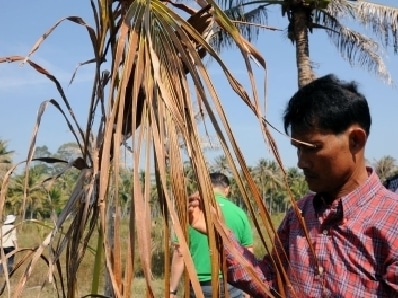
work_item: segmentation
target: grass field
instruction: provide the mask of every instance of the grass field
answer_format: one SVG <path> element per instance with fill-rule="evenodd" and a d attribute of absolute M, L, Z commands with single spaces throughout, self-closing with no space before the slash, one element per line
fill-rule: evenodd
<path fill-rule="evenodd" d="M 31 272 L 30 276 L 25 285 L 23 293 L 21 297 L 38 297 L 49 298 L 58 297 L 54 279 L 49 279 L 49 266 L 44 258 L 39 259 Z M 90 248 L 86 252 L 78 271 L 78 287 L 76 297 L 83 297 L 91 293 L 91 286 L 93 273 L 94 259 L 94 248 L 97 242 L 97 234 L 94 234 L 90 242 Z M 49 233 L 50 229 L 44 225 L 35 223 L 26 223 L 22 226 L 17 226 L 17 233 L 19 249 L 31 249 L 38 246 Z M 158 251 L 157 257 L 153 259 L 153 284 L 155 297 L 164 297 L 164 281 L 162 269 L 163 267 L 163 253 Z M 27 253 L 27 250 L 16 254 L 15 265 L 17 269 L 11 279 L 11 298 L 16 286 L 19 283 L 29 263 L 19 264 Z M 144 297 L 146 292 L 146 284 L 144 279 L 137 274 L 133 282 L 132 297 Z M 259 239 L 258 234 L 254 232 L 254 252 L 257 257 L 263 257 L 265 250 Z M 160 233 L 153 233 L 154 237 L 153 242 L 154 247 L 161 248 L 163 240 Z M 273 215 L 273 222 L 277 226 L 285 214 Z M 121 230 L 122 236 L 128 233 L 128 227 L 127 223 L 122 223 Z M 44 251 L 43 255 L 47 258 L 50 254 L 50 249 L 48 246 Z M 61 258 L 61 267 L 67 266 L 65 261 Z M 7 288 L 1 297 L 7 297 L 8 293 Z M 103 267 L 102 276 L 105 276 L 105 267 Z M 103 289 L 103 279 L 100 288 Z M 3 284 L 4 278 L 2 277 L 1 283 Z M 139 268 L 136 269 L 137 273 L 139 272 Z M 268 243 L 270 239 L 266 239 Z M 104 293 L 101 289 L 100 293 Z M 56 279 L 59 276 L 55 275 Z"/>

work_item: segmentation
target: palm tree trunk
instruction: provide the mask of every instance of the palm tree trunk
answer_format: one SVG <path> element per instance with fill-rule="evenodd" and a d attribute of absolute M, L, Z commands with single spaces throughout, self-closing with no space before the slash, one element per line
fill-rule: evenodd
<path fill-rule="evenodd" d="M 296 44 L 296 60 L 298 75 L 298 84 L 299 88 L 311 82 L 315 79 L 315 75 L 312 68 L 309 56 L 308 36 L 307 13 L 304 7 L 300 7 L 295 10 L 293 16 L 294 20 L 294 32 Z"/>

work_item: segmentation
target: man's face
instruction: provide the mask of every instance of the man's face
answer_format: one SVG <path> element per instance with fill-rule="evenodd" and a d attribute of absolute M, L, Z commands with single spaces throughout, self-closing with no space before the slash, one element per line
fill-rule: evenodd
<path fill-rule="evenodd" d="M 322 130 L 300 131 L 296 131 L 292 128 L 292 143 L 297 149 L 298 162 L 297 167 L 303 170 L 309 189 L 316 192 L 324 192 L 332 194 L 337 194 L 340 190 L 351 177 L 355 167 L 355 158 L 350 149 L 350 143 L 349 130 L 339 135 L 336 135 L 329 131 Z M 304 144 L 297 141 L 308 143 Z"/>

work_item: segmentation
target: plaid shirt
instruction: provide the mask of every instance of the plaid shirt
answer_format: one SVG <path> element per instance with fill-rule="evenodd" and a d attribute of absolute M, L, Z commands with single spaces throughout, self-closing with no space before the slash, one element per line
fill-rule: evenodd
<path fill-rule="evenodd" d="M 289 210 L 278 230 L 278 234 L 283 247 L 277 246 L 279 250 L 283 249 L 289 260 L 284 265 L 294 290 L 284 287 L 288 297 L 398 297 L 398 195 L 385 189 L 374 172 L 368 169 L 370 175 L 365 183 L 347 195 L 334 201 L 330 204 L 326 204 L 320 194 L 311 194 L 298 201 L 298 205 L 303 215 L 315 252 L 317 264 L 293 210 Z M 254 297 L 266 297 L 244 267 L 237 261 L 226 247 L 228 273 L 228 281 L 238 286 Z M 236 247 L 253 266 L 261 280 L 272 289 L 277 287 L 275 271 L 268 255 L 262 260 L 256 260 L 252 254 L 240 247 L 237 243 Z M 233 234 L 228 236 L 233 240 Z M 317 265 L 320 269 L 316 270 Z"/>

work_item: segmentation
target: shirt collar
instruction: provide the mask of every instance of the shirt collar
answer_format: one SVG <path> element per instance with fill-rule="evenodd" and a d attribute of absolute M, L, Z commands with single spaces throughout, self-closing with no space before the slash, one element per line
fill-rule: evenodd
<path fill-rule="evenodd" d="M 214 189 L 214 193 L 216 198 L 225 197 L 223 193 L 221 191 L 215 190 Z"/>
<path fill-rule="evenodd" d="M 383 187 L 383 186 L 378 177 L 375 171 L 371 168 L 367 166 L 368 179 L 361 185 L 356 189 L 345 196 L 341 198 L 344 212 L 345 216 L 348 216 L 358 207 L 364 206 L 367 202 L 373 198 L 375 194 L 379 189 Z"/>
<path fill-rule="evenodd" d="M 383 186 L 378 177 L 375 171 L 371 168 L 367 166 L 368 178 L 364 183 L 354 190 L 345 196 L 337 199 L 333 202 L 341 201 L 345 217 L 349 217 L 350 214 L 358 207 L 365 205 L 369 200 L 373 198 L 375 193 Z M 322 199 L 322 193 L 318 193 L 314 196 L 313 203 L 315 211 L 319 211 L 323 207 L 324 203 Z"/>

